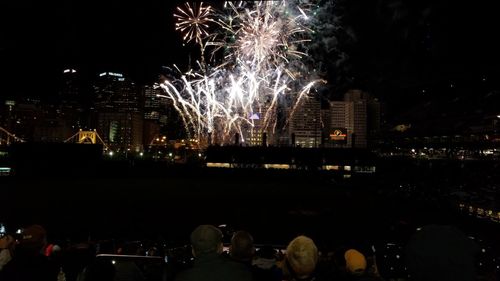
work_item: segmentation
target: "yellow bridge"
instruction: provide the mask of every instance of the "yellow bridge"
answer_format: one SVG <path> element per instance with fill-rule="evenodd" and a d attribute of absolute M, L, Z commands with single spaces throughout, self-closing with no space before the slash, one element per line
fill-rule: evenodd
<path fill-rule="evenodd" d="M 99 143 L 103 145 L 105 149 L 106 150 L 110 149 L 109 148 L 96 131 L 97 130 L 89 131 L 85 131 L 81 130 L 63 142 L 66 142 L 64 143 L 73 142 L 83 144 L 94 144 Z"/>
<path fill-rule="evenodd" d="M 24 140 L 16 136 L 5 129 L 1 127 L 0 128 L 0 145 L 10 145 L 11 143 L 18 142 L 24 142 Z"/>

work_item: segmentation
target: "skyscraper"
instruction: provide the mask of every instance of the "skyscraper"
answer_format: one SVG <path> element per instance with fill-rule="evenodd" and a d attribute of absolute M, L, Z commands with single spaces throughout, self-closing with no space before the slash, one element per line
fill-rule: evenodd
<path fill-rule="evenodd" d="M 320 146 L 321 142 L 321 110 L 320 101 L 312 97 L 302 100 L 291 117 L 290 124 L 290 132 L 294 137 L 291 138 L 296 142 L 293 144 L 301 147 L 312 148 Z"/>
<path fill-rule="evenodd" d="M 161 90 L 162 89 L 153 85 L 144 85 L 142 88 L 143 103 L 144 113 L 144 133 L 143 137 L 144 141 L 144 144 L 149 144 L 156 138 L 160 135 L 160 119 L 166 123 L 166 118 L 165 113 L 166 107 L 165 102 L 165 98 L 158 97 L 158 94 L 162 94 Z"/>
<path fill-rule="evenodd" d="M 55 116 L 55 118 L 63 120 L 71 129 L 75 131 L 88 125 L 84 116 L 85 107 L 82 101 L 82 89 L 79 78 L 79 74 L 77 70 L 71 68 L 67 68 L 62 71 L 61 81 L 58 94 L 58 98 L 59 98 L 55 113 L 50 113 Z"/>
<path fill-rule="evenodd" d="M 260 108 L 255 112 L 249 118 L 253 124 L 244 124 L 242 127 L 243 133 L 243 137 L 245 141 L 244 145 L 251 146 L 258 146 L 267 145 L 269 141 L 268 139 L 270 132 L 269 128 L 264 128 L 264 120 L 267 109 L 267 107 L 263 106 L 265 107 Z M 264 138 L 264 134 L 266 134 L 265 141 Z"/>
<path fill-rule="evenodd" d="M 93 87 L 95 96 L 95 103 L 96 109 L 100 112 L 104 111 L 113 112 L 128 112 L 141 113 L 140 104 L 140 95 L 136 87 L 135 83 L 130 80 L 125 78 L 122 73 L 108 72 L 99 73 L 99 76 Z"/>
<path fill-rule="evenodd" d="M 161 98 L 156 95 L 161 94 L 161 89 L 153 86 L 154 85 L 144 85 L 142 88 L 142 95 L 144 99 L 144 120 L 154 120 L 159 121 L 160 117 L 160 102 L 162 98 Z"/>
<path fill-rule="evenodd" d="M 330 118 L 329 127 L 326 127 L 326 135 L 328 139 L 325 144 L 326 146 L 341 147 L 348 147 L 352 146 L 350 135 L 352 135 L 353 128 L 353 124 L 351 124 L 351 108 L 348 102 L 340 101 L 330 101 Z M 341 138 L 334 135 L 337 135 L 336 131 L 346 136 Z"/>
<path fill-rule="evenodd" d="M 34 133 L 37 126 L 39 126 L 40 122 L 43 116 L 43 110 L 39 100 L 30 98 L 25 98 L 13 106 L 11 114 L 11 124 L 7 129 L 18 137 L 26 141 L 34 141 Z"/>
<path fill-rule="evenodd" d="M 330 101 L 330 114 L 331 118 L 329 127 L 326 134 L 336 138 L 335 140 L 331 139 L 325 145 L 336 147 L 346 147 L 367 148 L 369 136 L 377 134 L 380 130 L 380 103 L 368 93 L 360 90 L 349 90 L 344 97 L 344 101 Z M 340 141 L 338 133 L 345 134 L 345 141 Z"/>
<path fill-rule="evenodd" d="M 95 96 L 95 108 L 97 119 L 97 131 L 108 145 L 111 149 L 119 151 L 141 151 L 143 143 L 143 114 L 141 109 L 140 94 L 134 83 L 128 79 L 125 78 L 123 74 L 114 72 L 102 72 L 99 76 L 93 87 Z"/>
<path fill-rule="evenodd" d="M 68 105 L 78 105 L 81 98 L 81 88 L 79 84 L 78 77 L 78 72 L 74 69 L 69 68 L 62 71 L 62 76 L 61 85 L 59 91 L 59 96 L 61 104 Z"/>
<path fill-rule="evenodd" d="M 97 130 L 106 144 L 112 149 L 118 151 L 129 151 L 140 152 L 143 148 L 143 119 L 141 113 L 129 112 L 111 112 L 99 112 L 99 116 Z"/>
<path fill-rule="evenodd" d="M 0 112 L 1 116 L 0 121 L 1 119 L 1 123 L 0 126 L 4 127 L 5 129 L 10 130 L 13 125 L 14 120 L 14 109 L 16 105 L 16 101 L 12 100 L 6 100 L 2 107 L 2 109 Z"/>

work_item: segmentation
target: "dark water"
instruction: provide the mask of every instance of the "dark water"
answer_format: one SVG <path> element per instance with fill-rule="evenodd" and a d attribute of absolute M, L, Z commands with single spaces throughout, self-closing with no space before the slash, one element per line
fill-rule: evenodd
<path fill-rule="evenodd" d="M 464 167 L 460 164 L 423 164 L 390 162 L 381 164 L 377 174 L 344 179 L 340 176 L 326 173 L 309 171 L 217 170 L 155 166 L 146 169 L 132 168 L 116 169 L 86 178 L 83 172 L 73 176 L 67 174 L 46 176 L 0 177 L 2 200 L 0 207 L 1 220 L 11 229 L 34 223 L 45 225 L 51 238 L 79 240 L 109 238 L 132 239 L 160 239 L 180 244 L 187 241 L 190 231 L 199 224 L 226 224 L 233 229 L 246 229 L 253 233 L 257 243 L 285 244 L 297 234 L 307 234 L 326 247 L 333 247 L 338 244 L 398 240 L 405 240 L 417 226 L 434 223 L 455 225 L 472 235 L 494 236 L 499 234 L 497 225 L 479 221 L 462 216 L 446 198 L 441 196 L 442 189 L 459 181 L 457 172 L 475 173 L 475 169 L 484 172 L 481 168 Z M 402 193 L 398 188 L 404 184 L 412 184 L 421 191 L 417 196 Z"/>

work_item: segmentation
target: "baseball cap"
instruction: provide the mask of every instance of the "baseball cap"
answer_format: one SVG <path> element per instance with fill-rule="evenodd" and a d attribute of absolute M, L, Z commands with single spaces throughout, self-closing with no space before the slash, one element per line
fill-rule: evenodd
<path fill-rule="evenodd" d="M 345 252 L 344 256 L 346 263 L 346 267 L 349 272 L 355 274 L 359 274 L 363 273 L 366 269 L 367 265 L 366 259 L 364 255 L 358 251 L 354 249 L 350 249 Z"/>
<path fill-rule="evenodd" d="M 34 248 L 42 248 L 46 243 L 46 232 L 44 228 L 42 226 L 38 225 L 32 225 L 25 228 L 22 233 L 21 236 L 20 244 L 25 247 Z"/>

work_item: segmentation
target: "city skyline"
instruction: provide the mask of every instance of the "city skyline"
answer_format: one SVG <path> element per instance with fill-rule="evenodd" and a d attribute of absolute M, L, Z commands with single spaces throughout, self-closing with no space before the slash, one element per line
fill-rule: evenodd
<path fill-rule="evenodd" d="M 181 120 L 170 100 L 163 97 L 161 89 L 154 85 L 137 85 L 122 73 L 110 72 L 102 72 L 92 84 L 92 100 L 86 104 L 81 103 L 81 87 L 78 83 L 78 71 L 74 69 L 64 69 L 64 80 L 56 104 L 32 100 L 17 101 L 9 100 L 0 109 L 0 120 L 3 127 L 28 142 L 66 142 L 78 131 L 96 131 L 107 146 L 117 148 L 129 148 L 135 151 L 145 150 L 156 138 L 168 137 L 168 141 L 190 138 L 184 131 Z M 330 133 L 332 123 L 337 128 L 348 130 L 349 145 L 347 141 L 342 147 L 352 147 L 351 137 L 355 132 L 362 143 L 355 142 L 357 147 L 366 147 L 367 135 L 366 129 L 368 112 L 366 106 L 357 113 L 350 111 L 345 113 L 350 123 L 340 124 L 328 121 L 331 117 L 330 109 L 321 108 L 320 99 L 312 98 L 303 101 L 297 108 L 296 112 L 284 129 L 274 132 L 269 128 L 265 129 L 257 116 L 255 128 L 242 127 L 241 146 L 283 146 L 320 147 L 330 141 L 326 139 Z M 380 104 L 366 93 L 357 90 L 352 92 L 358 96 L 355 100 Z M 228 140 L 218 140 L 212 144 L 232 144 L 236 137 L 232 134 Z M 380 107 L 377 115 L 368 119 L 377 121 L 376 127 L 380 128 Z M 361 122 L 364 133 L 358 128 L 354 129 L 352 122 Z M 292 103 L 282 109 L 289 113 L 292 109 Z M 348 92 L 345 97 L 353 94 Z"/>
<path fill-rule="evenodd" d="M 337 30 L 329 39 L 336 52 L 346 55 L 345 60 L 330 61 L 328 77 L 332 90 L 328 96 L 340 97 L 347 89 L 358 88 L 371 92 L 385 101 L 399 105 L 408 106 L 403 97 L 440 96 L 444 94 L 436 90 L 454 84 L 455 88 L 464 89 L 485 79 L 497 89 L 499 56 L 496 51 L 499 44 L 490 39 L 496 28 L 493 21 L 492 7 L 485 3 L 470 5 L 448 1 L 426 1 L 413 4 L 406 1 L 393 1 L 358 2 L 336 1 L 332 16 L 338 20 Z M 184 1 L 165 2 L 151 1 L 130 4 L 106 2 L 98 4 L 63 1 L 42 4 L 31 1 L 7 4 L 2 22 L 4 27 L 0 32 L 0 72 L 2 99 L 39 95 L 43 98 L 53 97 L 57 90 L 60 71 L 66 68 L 76 68 L 86 80 L 92 80 L 95 74 L 104 71 L 115 71 L 124 73 L 140 84 L 153 82 L 163 66 L 170 66 L 175 63 L 184 66 L 188 63 L 189 55 L 196 48 L 182 47 L 182 36 L 175 31 L 174 9 Z M 26 76 L 30 77 L 29 83 L 23 82 Z M 221 4 L 217 1 L 209 1 L 216 6 Z M 330 1 L 318 1 L 324 4 Z"/>

